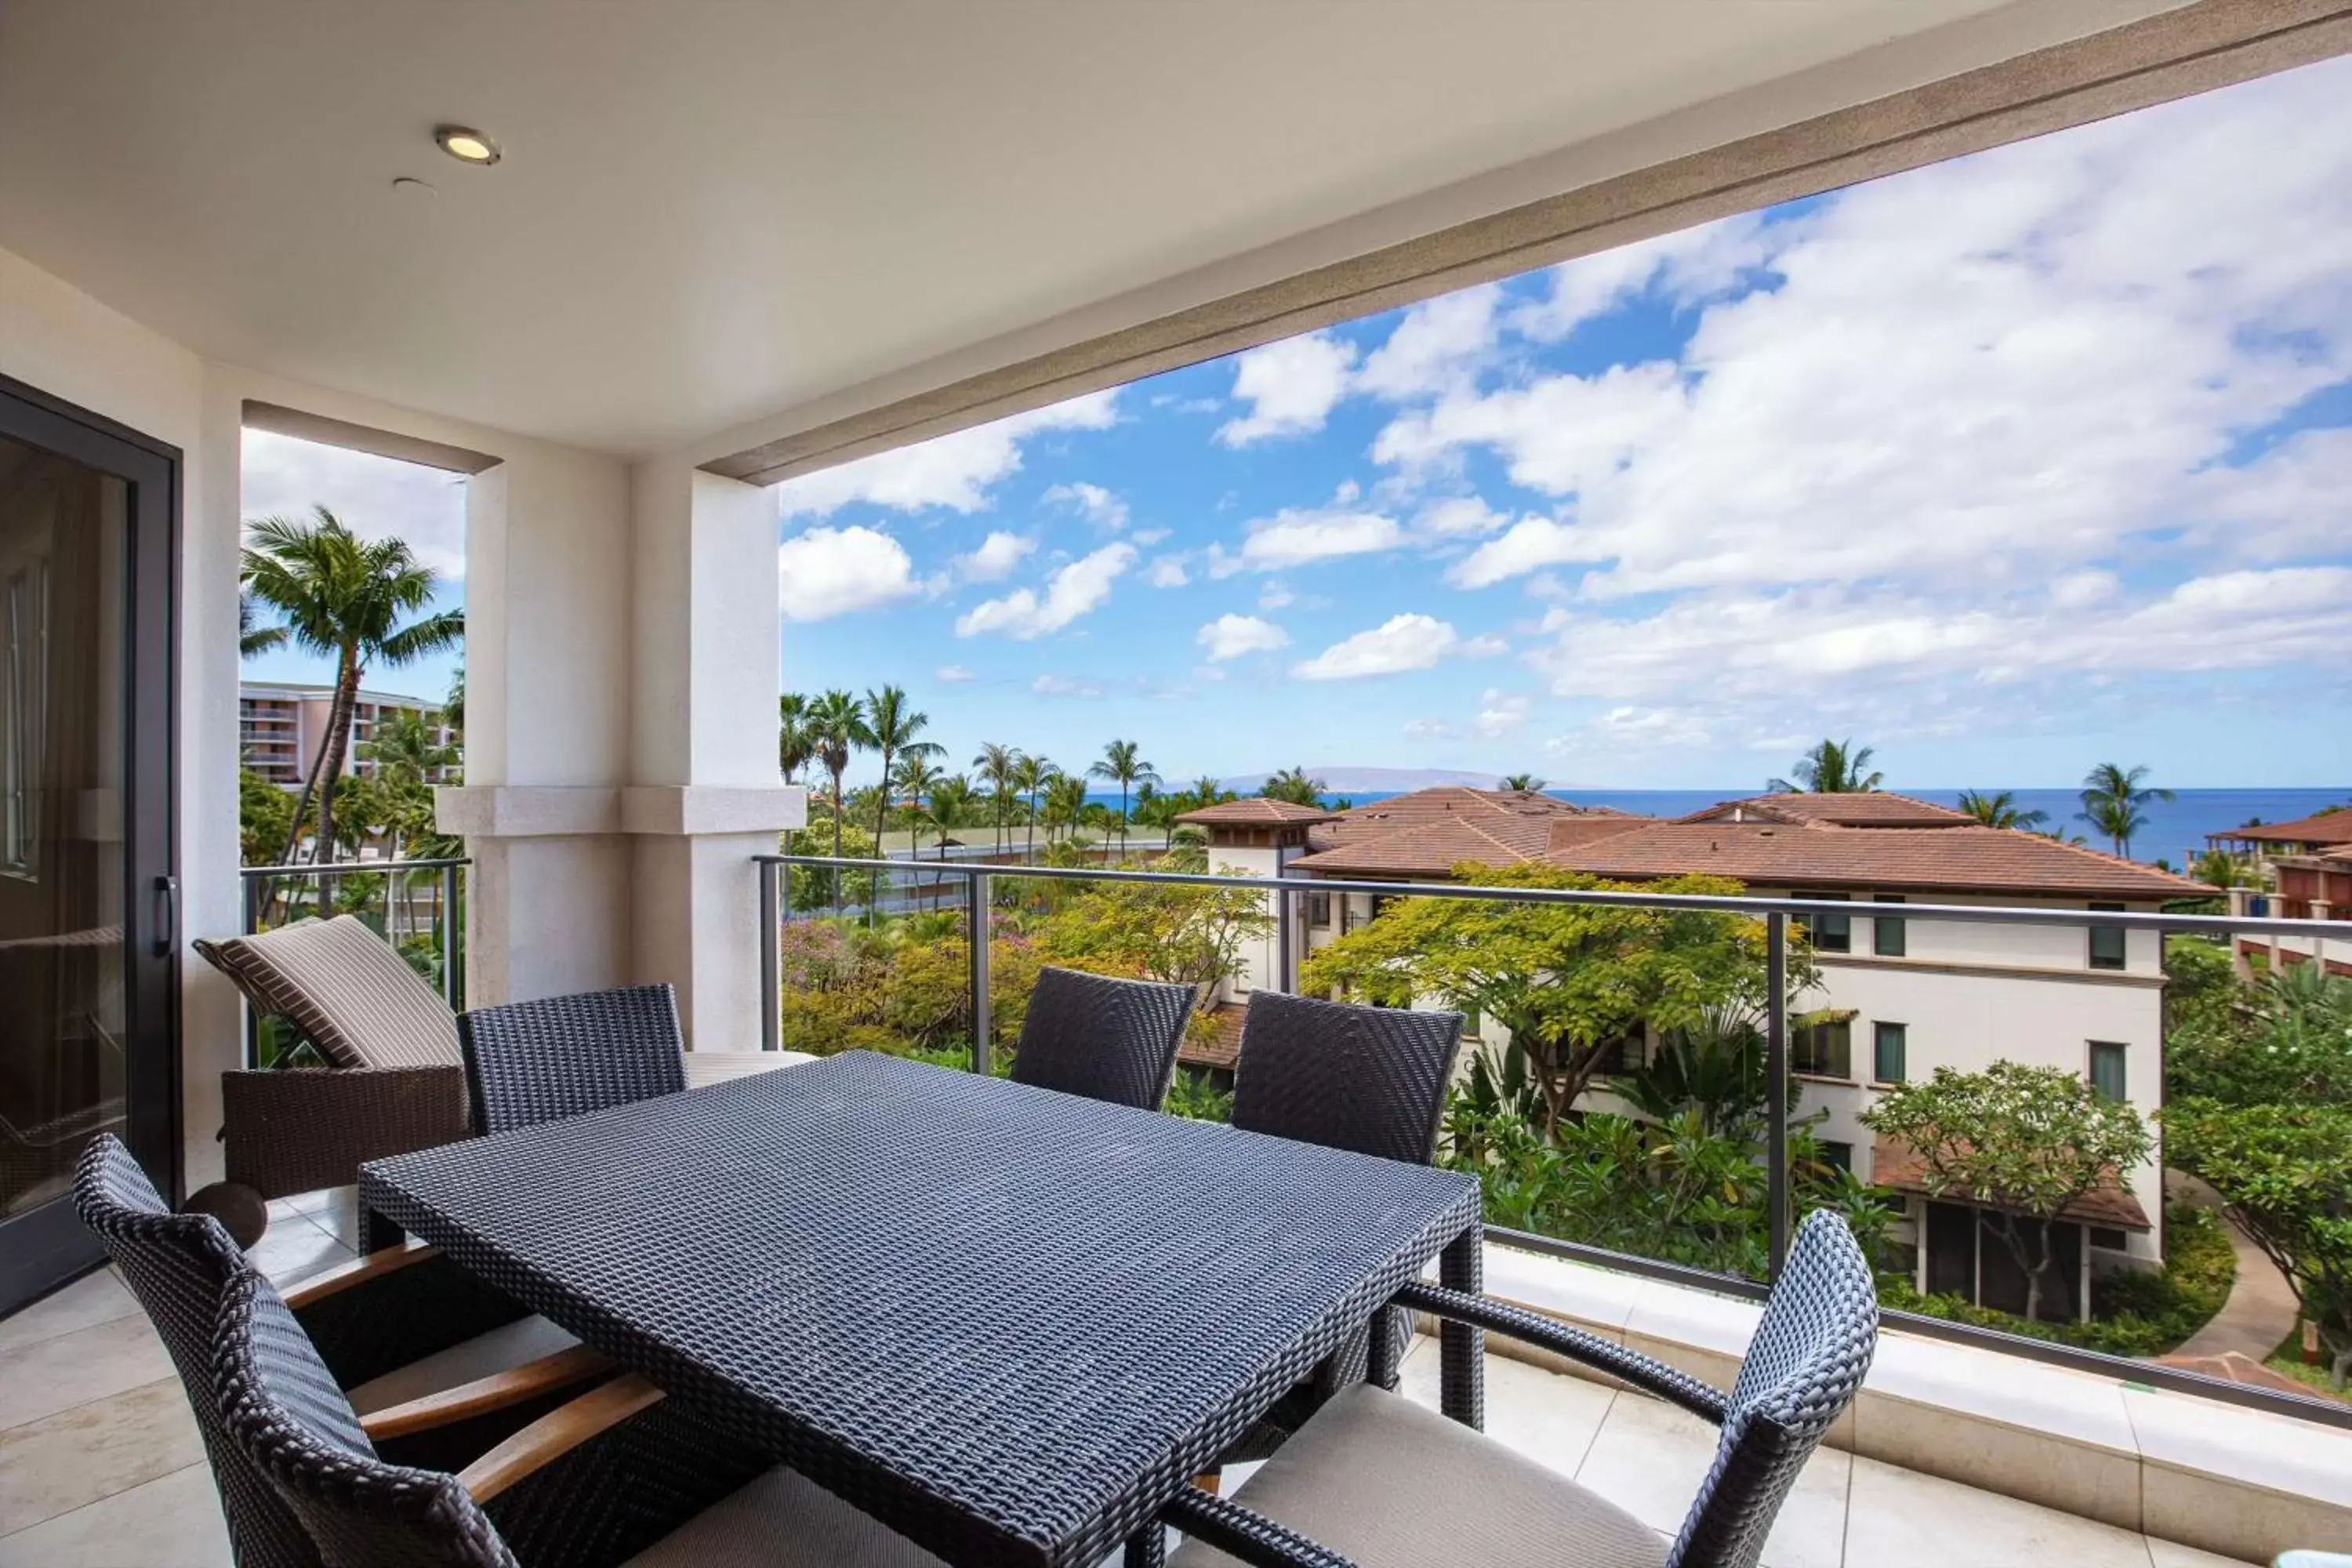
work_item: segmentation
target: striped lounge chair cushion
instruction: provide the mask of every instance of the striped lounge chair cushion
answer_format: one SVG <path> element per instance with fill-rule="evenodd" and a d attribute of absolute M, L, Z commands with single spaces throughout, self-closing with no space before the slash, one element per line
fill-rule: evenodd
<path fill-rule="evenodd" d="M 343 914 L 324 921 L 308 921 L 262 934 L 193 943 L 201 955 L 233 981 L 255 1006 L 292 1022 L 338 1068 L 454 1066 L 460 1062 L 454 1014 L 438 993 L 387 942 L 356 917 Z"/>

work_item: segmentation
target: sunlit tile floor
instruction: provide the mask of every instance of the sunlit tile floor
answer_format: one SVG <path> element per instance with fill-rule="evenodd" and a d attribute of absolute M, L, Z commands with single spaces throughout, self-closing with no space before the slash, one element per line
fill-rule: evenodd
<path fill-rule="evenodd" d="M 0 1568 L 226 1568 L 230 1552 L 197 1433 L 168 1358 L 131 1298 L 110 1271 L 100 1271 L 0 1323 Z M 1906 1568 L 1929 1562 L 1948 1568 L 2000 1568 L 2064 1563 L 2074 1568 L 2225 1568 L 2219 1557 L 1832 1449 L 1818 1451 L 1785 1508 L 1763 1555 L 1767 1568 Z M 1660 1402 L 1490 1356 L 1487 1364 L 1488 1431 L 1534 1458 L 1601 1492 L 1665 1534 L 1675 1531 L 1714 1453 L 1714 1428 Z M 275 1204 L 269 1230 L 254 1255 L 272 1278 L 288 1284 L 352 1256 L 349 1191 Z M 1434 1405 L 1438 1356 L 1424 1340 L 1405 1361 L 1406 1393 Z"/>

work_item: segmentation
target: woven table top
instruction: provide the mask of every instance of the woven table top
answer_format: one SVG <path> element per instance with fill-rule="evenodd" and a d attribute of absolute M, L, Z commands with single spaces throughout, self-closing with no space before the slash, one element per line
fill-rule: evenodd
<path fill-rule="evenodd" d="M 1477 1227 L 1477 1185 L 1458 1174 L 1163 1116 L 865 1052 L 365 1165 L 361 1200 L 607 1353 L 951 1561 L 1080 1564 L 1113 1548 L 1260 1414 L 1450 1242 Z"/>

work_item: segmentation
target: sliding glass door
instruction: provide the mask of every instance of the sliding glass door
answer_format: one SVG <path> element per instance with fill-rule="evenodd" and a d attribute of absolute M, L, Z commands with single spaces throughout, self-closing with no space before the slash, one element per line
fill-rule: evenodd
<path fill-rule="evenodd" d="M 97 1260 L 98 1248 L 72 1215 L 68 1196 L 75 1161 L 93 1135 L 110 1131 L 125 1140 L 167 1193 L 176 1193 L 178 1137 L 172 716 L 177 452 L 0 377 L 0 1314 L 55 1287 Z"/>

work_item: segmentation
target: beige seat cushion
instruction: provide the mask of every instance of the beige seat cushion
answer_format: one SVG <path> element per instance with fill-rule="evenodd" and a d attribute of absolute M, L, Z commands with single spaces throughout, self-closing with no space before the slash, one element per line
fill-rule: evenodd
<path fill-rule="evenodd" d="M 1291 1528 L 1366 1568 L 1433 1568 L 1439 1564 L 1478 1564 L 1485 1568 L 1658 1568 L 1665 1560 L 1669 1541 L 1615 1506 L 1517 1453 L 1402 1396 L 1359 1384 L 1334 1398 L 1234 1494 L 1234 1500 Z M 1171 1568 L 1240 1568 L 1237 1559 L 1190 1540 L 1171 1557 Z"/>
<path fill-rule="evenodd" d="M 457 1066 L 459 1056 L 455 1017 L 445 1000 L 391 945 L 356 917 L 343 914 L 324 921 L 308 921 L 258 935 L 194 942 L 197 952 L 235 983 L 258 1009 L 288 1018 L 339 1068 Z"/>
<path fill-rule="evenodd" d="M 751 1482 L 628 1561 L 624 1568 L 944 1568 L 942 1562 L 793 1470 L 778 1468 Z"/>
<path fill-rule="evenodd" d="M 572 1348 L 579 1342 L 574 1337 L 542 1317 L 527 1316 L 362 1384 L 347 1392 L 353 1411 L 362 1416 L 505 1371 Z"/>

